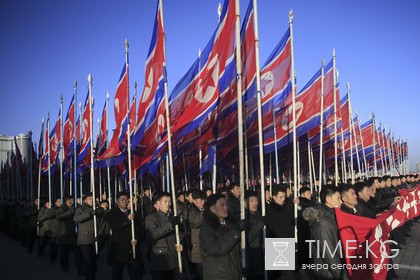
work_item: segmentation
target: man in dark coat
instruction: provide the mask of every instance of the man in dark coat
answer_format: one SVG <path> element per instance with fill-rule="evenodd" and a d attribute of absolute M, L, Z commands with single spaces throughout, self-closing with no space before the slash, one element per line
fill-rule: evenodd
<path fill-rule="evenodd" d="M 207 197 L 205 193 L 201 190 L 197 190 L 192 193 L 192 202 L 188 208 L 187 218 L 188 224 L 190 228 L 190 260 L 195 266 L 199 279 L 203 279 L 203 273 L 202 260 L 200 252 L 200 247 L 199 234 L 204 221 L 203 214 L 204 208 L 204 204 Z"/>
<path fill-rule="evenodd" d="M 298 247 L 297 262 L 298 266 L 304 264 L 308 264 L 310 260 L 309 255 L 309 244 L 305 241 L 310 239 L 310 228 L 308 222 L 303 218 L 302 214 L 305 209 L 309 207 L 313 207 L 317 204 L 311 200 L 311 191 L 309 187 L 303 187 L 299 189 L 299 195 L 298 218 Z"/>
<path fill-rule="evenodd" d="M 338 188 L 331 186 L 323 187 L 320 193 L 321 204 L 304 210 L 303 217 L 309 222 L 311 235 L 311 256 L 315 265 L 323 268 L 321 269 L 317 269 L 313 271 L 315 279 L 349 279 L 347 272 L 345 268 L 341 269 L 337 268 L 337 264 L 344 264 L 344 260 L 340 258 L 340 252 L 334 252 L 335 249 L 340 241 L 338 229 L 335 217 L 334 208 L 341 207 L 342 203 Z M 330 251 L 324 250 L 326 247 L 330 248 Z"/>
<path fill-rule="evenodd" d="M 91 192 L 84 195 L 83 204 L 81 207 L 77 207 L 75 213 L 73 220 L 78 224 L 78 230 L 77 243 L 79 247 L 82 256 L 83 266 L 83 270 L 86 280 L 94 280 L 96 277 L 96 269 L 97 271 L 96 260 L 95 243 L 94 214 L 99 216 L 103 214 L 103 209 L 99 208 L 94 212 L 93 207 L 94 200 Z"/>
<path fill-rule="evenodd" d="M 264 279 L 264 252 L 263 248 L 264 244 L 263 231 L 265 224 L 261 215 L 259 211 L 259 202 L 258 195 L 255 191 L 249 190 L 245 192 L 245 198 L 246 216 L 248 223 L 246 234 L 246 254 L 247 260 L 246 275 L 247 279 L 252 280 L 257 280 Z"/>
<path fill-rule="evenodd" d="M 228 218 L 228 205 L 225 196 L 221 194 L 214 194 L 207 198 L 204 213 L 204 222 L 199 235 L 201 256 L 203 261 L 203 271 L 204 279 L 209 280 L 237 280 L 241 279 L 242 270 L 240 260 L 239 247 L 240 233 L 243 228 L 238 228 L 236 224 L 232 222 Z"/>
<path fill-rule="evenodd" d="M 32 204 L 28 204 L 24 209 L 22 214 L 23 220 L 24 218 L 25 232 L 25 236 L 27 248 L 27 253 L 31 253 L 33 249 L 33 246 L 35 242 L 37 234 L 37 222 L 38 208 L 39 200 L 37 197 Z"/>
<path fill-rule="evenodd" d="M 371 197 L 370 195 L 369 186 L 364 182 L 359 182 L 354 185 L 354 187 L 355 191 L 358 197 L 357 200 L 357 204 L 355 207 L 358 213 L 358 215 L 370 218 L 376 218 L 379 213 L 379 212 L 374 211 L 370 206 L 368 201 L 369 201 Z"/>
<path fill-rule="evenodd" d="M 182 245 L 176 246 L 175 226 L 181 224 L 180 216 L 173 216 L 170 211 L 171 203 L 171 194 L 164 192 L 157 196 L 155 206 L 157 211 L 148 215 L 145 220 L 146 239 L 150 246 L 150 265 L 151 275 L 153 279 L 174 279 L 175 274 L 178 267 L 178 259 L 177 252 L 182 252 Z"/>
<path fill-rule="evenodd" d="M 107 220 L 112 232 L 108 254 L 108 263 L 112 265 L 112 279 L 117 280 L 122 279 L 123 269 L 126 264 L 131 279 L 142 279 L 142 275 L 139 264 L 140 256 L 140 250 L 136 249 L 136 259 L 133 259 L 133 247 L 137 249 L 137 242 L 138 238 L 136 235 L 133 240 L 131 229 L 135 216 L 129 209 L 127 209 L 129 202 L 128 194 L 124 192 L 120 192 L 117 194 L 116 207 L 112 208 L 107 215 Z M 138 229 L 139 223 L 138 218 L 135 222 L 135 225 Z"/>
<path fill-rule="evenodd" d="M 354 189 L 352 185 L 351 185 L 344 184 L 339 187 L 342 200 L 343 203 L 340 208 L 343 211 L 350 214 L 358 214 L 358 212 L 356 208 L 357 202 L 357 197 Z"/>
<path fill-rule="evenodd" d="M 38 254 L 37 252 L 38 257 L 42 257 L 44 250 L 47 245 L 48 244 L 51 233 L 50 226 L 50 221 L 45 214 L 47 209 L 49 208 L 49 202 L 48 202 L 44 200 L 41 202 L 41 208 L 39 209 L 37 219 L 39 228 L 38 237 Z"/>
<path fill-rule="evenodd" d="M 239 222 L 240 220 L 240 200 L 239 198 L 241 194 L 240 191 L 240 187 L 238 183 L 234 182 L 232 182 L 227 188 L 227 201 L 229 209 L 229 217 L 230 219 L 236 221 L 234 222 Z"/>
<path fill-rule="evenodd" d="M 60 198 L 56 198 L 52 201 L 53 205 L 49 208 L 45 209 L 45 215 L 49 221 L 50 237 L 49 241 L 50 249 L 49 255 L 50 263 L 54 263 L 57 258 L 58 252 L 58 248 L 57 239 L 59 227 L 58 222 L 56 216 L 61 205 L 61 200 Z"/>
<path fill-rule="evenodd" d="M 80 252 L 78 248 L 76 243 L 76 239 L 75 224 L 73 220 L 75 211 L 73 205 L 74 207 L 74 200 L 72 196 L 64 196 L 64 203 L 60 207 L 56 216 L 58 223 L 58 230 L 57 243 L 59 246 L 59 253 L 60 267 L 63 272 L 69 272 L 69 255 L 70 249 L 73 253 L 78 273 L 78 275 L 82 275 L 82 265 Z"/>

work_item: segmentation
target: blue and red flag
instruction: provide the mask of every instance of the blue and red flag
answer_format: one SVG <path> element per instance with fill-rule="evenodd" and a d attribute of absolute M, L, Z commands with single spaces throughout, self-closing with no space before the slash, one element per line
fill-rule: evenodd
<path fill-rule="evenodd" d="M 91 101 L 89 97 L 89 93 L 88 91 L 86 98 L 81 116 L 81 129 L 80 148 L 77 160 L 78 163 L 82 161 L 86 162 L 84 163 L 90 162 L 90 158 L 88 155 L 89 150 L 90 152 L 91 138 L 91 127 L 90 127 L 92 123 L 90 118 L 91 114 L 90 110 L 91 106 L 90 103 Z"/>
<path fill-rule="evenodd" d="M 74 94 L 69 105 L 69 106 L 64 124 L 63 133 L 64 158 L 65 158 L 67 162 L 69 158 L 73 152 L 75 138 L 74 140 L 75 119 L 75 99 Z"/>
<path fill-rule="evenodd" d="M 113 166 L 116 165 L 124 160 L 125 156 L 122 151 L 124 148 L 122 143 L 126 135 L 128 120 L 128 108 L 129 104 L 128 83 L 128 63 L 125 63 L 123 67 L 122 73 L 121 73 L 114 100 L 114 115 L 115 119 L 116 127 L 113 133 L 111 140 L 107 149 L 101 156 L 96 159 L 97 167 Z"/>

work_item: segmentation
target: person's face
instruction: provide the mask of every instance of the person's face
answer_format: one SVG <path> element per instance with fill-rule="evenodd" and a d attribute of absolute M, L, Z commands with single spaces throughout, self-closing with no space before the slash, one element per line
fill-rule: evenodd
<path fill-rule="evenodd" d="M 180 195 L 178 198 L 178 200 L 182 202 L 183 204 L 185 201 L 185 195 Z"/>
<path fill-rule="evenodd" d="M 301 196 L 309 200 L 311 199 L 311 195 L 310 191 L 305 191 L 305 192 L 301 194 Z"/>
<path fill-rule="evenodd" d="M 204 208 L 205 200 L 204 200 L 200 198 L 196 198 L 198 199 L 193 199 L 193 202 L 195 206 L 199 209 L 203 209 Z"/>
<path fill-rule="evenodd" d="M 380 188 L 385 188 L 386 182 L 387 181 L 382 180 L 380 183 Z"/>
<path fill-rule="evenodd" d="M 283 205 L 285 201 L 286 195 L 286 193 L 282 192 L 278 192 L 275 196 L 274 194 L 272 198 L 275 203 L 279 205 Z"/>
<path fill-rule="evenodd" d="M 349 191 L 343 193 L 342 198 L 343 203 L 349 207 L 352 208 L 357 204 L 357 197 L 355 192 L 354 189 L 349 189 Z"/>
<path fill-rule="evenodd" d="M 102 208 L 105 210 L 108 210 L 109 206 L 108 207 L 108 203 L 101 203 L 100 206 Z"/>
<path fill-rule="evenodd" d="M 66 201 L 66 205 L 69 207 L 73 207 L 74 203 L 74 199 L 72 197 L 71 199 L 67 199 Z"/>
<path fill-rule="evenodd" d="M 361 191 L 358 192 L 359 198 L 360 198 L 365 201 L 368 201 L 369 200 L 371 196 L 370 197 L 370 192 L 368 187 L 364 187 Z"/>
<path fill-rule="evenodd" d="M 248 210 L 252 213 L 256 213 L 258 209 L 258 204 L 259 202 L 257 197 L 253 196 L 251 198 L 250 196 L 248 200 L 247 201 L 247 206 Z"/>
<path fill-rule="evenodd" d="M 387 187 L 391 187 L 391 180 L 389 177 L 386 181 L 385 187 L 386 186 Z"/>
<path fill-rule="evenodd" d="M 57 199 L 55 203 L 55 204 L 57 207 L 61 207 L 61 199 Z"/>
<path fill-rule="evenodd" d="M 210 207 L 210 211 L 214 214 L 221 220 L 223 220 L 228 217 L 228 207 L 226 198 L 220 198 L 216 203 L 216 204 Z"/>
<path fill-rule="evenodd" d="M 90 206 L 91 207 L 93 207 L 93 199 L 90 195 L 90 197 L 87 197 L 84 201 L 84 203 Z"/>
<path fill-rule="evenodd" d="M 391 181 L 392 186 L 397 186 L 398 184 L 398 179 L 395 179 Z"/>
<path fill-rule="evenodd" d="M 286 196 L 289 197 L 291 196 L 291 192 L 290 188 L 287 188 L 286 191 Z"/>
<path fill-rule="evenodd" d="M 150 190 L 146 190 L 145 189 L 144 194 L 149 197 L 150 195 Z"/>
<path fill-rule="evenodd" d="M 212 196 L 212 190 L 208 190 L 206 191 L 206 195 L 208 198 L 211 194 Z"/>
<path fill-rule="evenodd" d="M 39 199 L 38 198 L 34 200 L 34 204 L 38 206 L 39 204 Z"/>
<path fill-rule="evenodd" d="M 170 197 L 166 196 L 162 197 L 159 202 L 158 200 L 157 202 L 157 207 L 161 212 L 166 213 L 168 212 L 171 206 L 171 201 Z"/>
<path fill-rule="evenodd" d="M 331 208 L 340 208 L 342 204 L 342 202 L 341 197 L 339 192 L 335 192 L 332 196 L 327 196 L 326 199 L 327 205 Z"/>
<path fill-rule="evenodd" d="M 188 202 L 193 203 L 193 199 L 192 194 L 191 192 L 187 197 Z"/>
<path fill-rule="evenodd" d="M 269 190 L 266 190 L 265 193 L 265 199 L 266 201 L 270 201 L 271 199 L 271 194 Z"/>
<path fill-rule="evenodd" d="M 369 191 L 370 197 L 374 198 L 376 194 L 376 189 L 375 185 L 373 185 L 369 187 Z"/>
<path fill-rule="evenodd" d="M 239 186 L 235 186 L 231 191 L 234 196 L 239 197 L 240 195 L 240 188 Z"/>
<path fill-rule="evenodd" d="M 121 195 L 117 200 L 117 205 L 119 208 L 124 210 L 127 209 L 129 201 L 129 200 L 128 196 L 124 195 Z"/>
<path fill-rule="evenodd" d="M 375 188 L 379 188 L 380 187 L 380 183 L 378 179 L 376 179 L 375 178 L 374 183 Z"/>

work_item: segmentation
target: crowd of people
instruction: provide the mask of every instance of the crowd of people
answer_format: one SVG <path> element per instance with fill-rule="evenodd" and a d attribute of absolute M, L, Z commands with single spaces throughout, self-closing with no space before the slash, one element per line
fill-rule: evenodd
<path fill-rule="evenodd" d="M 147 187 L 140 197 L 134 197 L 132 204 L 128 193 L 121 191 L 115 196 L 115 203 L 109 204 L 109 200 L 95 200 L 91 192 L 84 194 L 83 199 L 75 202 L 73 196 L 64 196 L 63 200 L 56 198 L 50 202 L 44 199 L 12 201 L 2 201 L 0 205 L 0 229 L 2 233 L 24 246 L 29 254 L 35 254 L 42 259 L 47 253 L 51 264 L 58 260 L 62 273 L 69 273 L 69 264 L 76 265 L 78 276 L 96 280 L 97 255 L 106 255 L 108 264 L 112 266 L 112 279 L 123 279 L 123 270 L 127 268 L 130 279 L 141 279 L 147 275 L 153 279 L 243 279 L 340 279 L 349 279 L 346 269 L 335 269 L 329 265 L 327 269 L 311 270 L 302 269 L 304 264 L 334 264 L 345 263 L 338 255 L 310 255 L 309 251 L 316 252 L 325 242 L 333 249 L 340 239 L 334 209 L 338 207 L 345 212 L 374 219 L 401 200 L 397 190 L 416 187 L 420 179 L 418 175 L 404 175 L 392 177 L 387 176 L 358 179 L 354 184 L 344 183 L 336 184 L 330 179 L 321 188 L 304 183 L 298 187 L 299 197 L 293 198 L 291 184 L 277 184 L 265 190 L 265 212 L 262 216 L 260 190 L 252 186 L 242 194 L 238 183 L 233 183 L 213 194 L 211 189 L 176 192 L 176 201 L 172 204 L 172 194 L 162 191 L 153 197 Z M 297 227 L 296 266 L 295 271 L 265 271 L 264 256 L 264 237 L 279 238 L 295 238 L 295 223 Z M 396 242 L 392 246 L 403 250 L 408 236 L 413 232 L 412 225 L 420 220 L 415 219 L 392 231 L 390 238 Z M 243 194 L 245 202 L 245 219 L 241 219 L 240 199 Z M 245 255 L 242 259 L 241 232 L 245 232 Z M 391 269 L 388 274 L 388 279 L 400 277 Z M 298 208 L 297 224 L 294 213 L 295 204 Z M 321 240 L 308 244 L 305 240 Z M 183 273 L 178 272 L 181 260 Z M 69 261 L 70 251 L 75 261 Z"/>

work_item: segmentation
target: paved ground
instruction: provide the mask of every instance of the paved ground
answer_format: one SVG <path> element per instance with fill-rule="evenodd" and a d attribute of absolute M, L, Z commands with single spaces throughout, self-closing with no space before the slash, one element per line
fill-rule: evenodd
<path fill-rule="evenodd" d="M 50 265 L 48 255 L 44 255 L 42 258 L 38 258 L 34 252 L 31 256 L 17 243 L 0 234 L 0 280 L 36 280 L 40 279 L 45 280 L 80 280 L 84 277 L 78 277 L 71 254 L 70 272 L 62 273 L 57 262 Z M 399 267 L 397 272 L 401 280 L 416 280 L 420 279 L 420 223 L 415 223 L 413 228 L 414 232 L 411 237 L 407 237 L 407 242 L 406 249 L 400 251 L 398 255 L 394 260 L 394 264 L 398 264 Z M 97 279 L 102 280 L 111 279 L 111 267 L 106 262 L 106 251 L 98 257 L 98 266 Z M 127 271 L 124 274 L 124 279 L 129 279 Z M 145 280 L 151 279 L 147 275 L 143 275 Z M 37 247 L 34 250 L 36 253 Z"/>
<path fill-rule="evenodd" d="M 414 232 L 411 237 L 406 237 L 407 245 L 405 245 L 405 250 L 399 252 L 398 256 L 394 259 L 394 263 L 399 265 L 397 272 L 401 279 L 410 280 L 416 280 L 420 279 L 420 223 L 415 223 L 412 228 Z"/>

